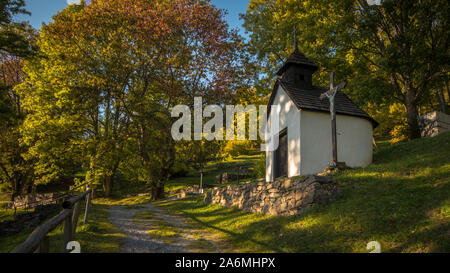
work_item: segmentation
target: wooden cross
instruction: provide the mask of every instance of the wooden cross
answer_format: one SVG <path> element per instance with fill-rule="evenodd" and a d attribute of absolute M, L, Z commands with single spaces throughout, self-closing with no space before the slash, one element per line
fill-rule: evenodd
<path fill-rule="evenodd" d="M 294 34 L 294 50 L 298 50 L 297 37 L 297 26 L 294 26 L 294 32 L 293 30 Z"/>
<path fill-rule="evenodd" d="M 335 166 L 337 165 L 337 146 L 336 125 L 336 116 L 335 101 L 334 101 L 336 93 L 346 87 L 346 82 L 342 82 L 342 83 L 335 87 L 334 84 L 334 72 L 331 72 L 330 77 L 330 89 L 326 92 L 322 94 L 321 93 L 320 99 L 322 100 L 326 98 L 328 98 L 330 102 L 331 123 L 332 127 L 332 150 L 333 160 L 332 165 Z"/>

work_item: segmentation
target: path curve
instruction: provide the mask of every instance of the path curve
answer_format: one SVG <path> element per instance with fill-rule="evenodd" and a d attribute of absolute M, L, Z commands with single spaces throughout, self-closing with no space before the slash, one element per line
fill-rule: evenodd
<path fill-rule="evenodd" d="M 109 222 L 113 224 L 123 231 L 126 236 L 122 243 L 120 251 L 123 253 L 169 253 L 218 252 L 222 252 L 219 246 L 222 245 L 215 236 L 186 223 L 187 220 L 177 215 L 173 215 L 150 204 L 145 205 L 129 206 L 113 206 L 109 207 Z M 163 223 L 172 227 L 179 231 L 179 234 L 169 242 L 148 234 L 149 230 L 162 228 L 156 223 Z M 136 219 L 136 214 L 148 211 L 152 214 L 151 219 Z"/>

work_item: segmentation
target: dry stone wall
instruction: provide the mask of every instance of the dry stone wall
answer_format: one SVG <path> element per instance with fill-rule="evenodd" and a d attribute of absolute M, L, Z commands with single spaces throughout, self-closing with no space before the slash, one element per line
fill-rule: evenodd
<path fill-rule="evenodd" d="M 13 209 L 14 206 L 19 208 L 22 207 L 28 207 L 26 206 L 34 207 L 38 205 L 44 205 L 53 204 L 55 203 L 54 199 L 56 194 L 52 193 L 45 193 L 41 194 L 35 193 L 31 193 L 33 194 L 28 194 L 15 197 L 14 201 L 10 203 L 9 207 Z"/>
<path fill-rule="evenodd" d="M 320 203 L 326 203 L 337 199 L 339 190 L 336 182 L 333 177 L 319 176 L 309 176 L 305 178 L 282 179 L 271 182 L 246 183 L 244 184 L 231 185 L 224 187 L 216 187 L 206 193 L 204 200 L 206 204 L 218 204 L 228 207 L 236 207 L 243 210 L 258 213 L 277 215 L 295 215 L 300 214 L 309 209 L 315 204 Z"/>

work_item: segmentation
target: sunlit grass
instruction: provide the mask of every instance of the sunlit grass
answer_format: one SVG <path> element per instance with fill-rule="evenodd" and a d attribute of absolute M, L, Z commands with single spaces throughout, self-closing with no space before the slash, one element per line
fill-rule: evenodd
<path fill-rule="evenodd" d="M 218 205 L 205 205 L 199 196 L 160 204 L 159 207 L 188 218 L 190 223 L 200 228 L 218 235 L 229 243 L 234 249 L 244 252 L 368 252 L 366 246 L 369 241 L 379 241 L 383 252 L 450 252 L 450 132 L 437 137 L 421 139 L 393 145 L 379 142 L 379 148 L 374 155 L 374 163 L 368 167 L 344 171 L 335 177 L 342 188 L 342 194 L 338 201 L 325 205 L 318 205 L 306 213 L 298 216 L 272 216 L 248 213 L 232 208 L 225 208 Z M 125 235 L 107 221 L 107 206 L 112 205 L 123 205 L 131 209 L 150 202 L 150 195 L 137 195 L 148 192 L 147 186 L 139 182 L 128 187 L 126 183 L 119 183 L 116 192 L 124 192 L 109 199 L 97 198 L 91 214 L 90 224 L 84 226 L 80 225 L 77 235 L 82 247 L 82 252 L 118 252 L 120 243 Z M 166 186 L 166 191 L 198 184 L 198 174 L 192 173 L 187 177 L 171 180 Z M 0 238 L 0 252 L 7 252 L 26 238 L 27 232 L 8 238 Z M 172 229 L 159 222 L 155 223 L 162 228 L 152 229 L 152 235 L 168 238 L 181 231 Z M 62 252 L 62 234 L 60 229 L 51 234 L 51 250 Z M 221 172 L 214 163 L 209 165 L 204 182 L 214 186 L 215 175 Z M 248 160 L 255 160 L 259 155 L 231 160 L 229 164 L 243 163 Z M 153 218 L 151 211 L 136 216 L 144 220 Z"/>
<path fill-rule="evenodd" d="M 181 229 L 177 228 L 170 224 L 160 219 L 155 218 L 155 213 L 149 210 L 141 212 L 134 215 L 134 222 L 142 227 L 150 229 L 147 232 L 149 236 L 157 240 L 162 241 L 166 243 L 173 243 L 175 239 L 179 237 L 183 234 Z"/>
<path fill-rule="evenodd" d="M 235 158 L 229 158 L 223 161 L 219 162 L 212 162 L 208 163 L 204 170 L 203 181 L 204 185 L 219 186 L 223 186 L 216 183 L 216 176 L 224 172 L 224 169 L 229 168 L 233 168 L 240 165 L 244 164 L 248 165 L 253 166 L 256 162 L 262 155 L 261 153 L 257 153 L 253 155 L 242 155 Z M 166 183 L 165 187 L 165 191 L 168 192 L 184 188 L 188 186 L 199 185 L 200 181 L 200 174 L 195 171 L 190 171 L 186 177 L 180 177 L 172 179 Z M 238 181 L 230 181 L 230 183 L 234 183 Z"/>
<path fill-rule="evenodd" d="M 204 205 L 200 197 L 193 197 L 164 204 L 161 207 L 175 213 L 181 213 L 203 228 L 217 233 L 232 244 L 237 249 L 244 252 L 360 252 L 367 253 L 366 244 L 371 241 L 379 241 L 383 252 L 450 252 L 450 132 L 437 137 L 421 139 L 394 145 L 379 145 L 380 149 L 374 154 L 374 164 L 366 168 L 361 168 L 344 171 L 335 177 L 342 188 L 342 195 L 338 201 L 325 205 L 318 205 L 304 215 L 287 217 L 277 216 L 268 216 L 243 212 L 232 208 L 226 208 L 216 205 Z"/>

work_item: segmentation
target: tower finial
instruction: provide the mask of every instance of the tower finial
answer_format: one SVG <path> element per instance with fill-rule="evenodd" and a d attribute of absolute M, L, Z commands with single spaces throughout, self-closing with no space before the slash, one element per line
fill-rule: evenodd
<path fill-rule="evenodd" d="M 294 28 L 294 51 L 298 51 L 297 37 L 296 33 L 297 35 L 297 25 L 295 25 Z"/>

